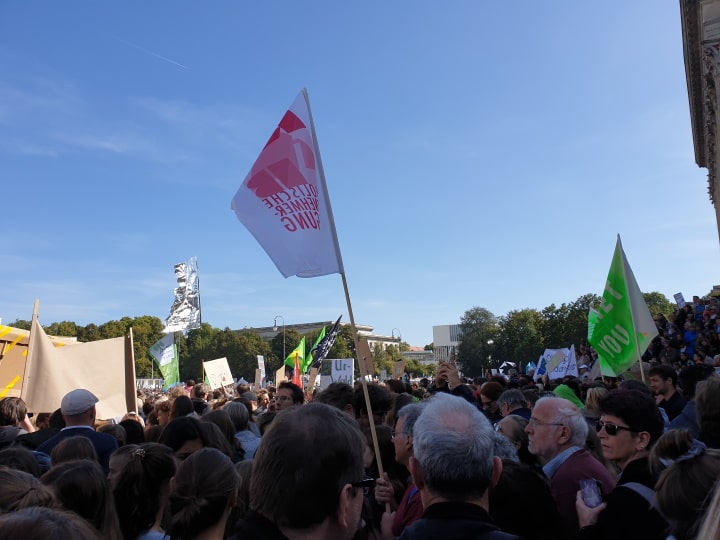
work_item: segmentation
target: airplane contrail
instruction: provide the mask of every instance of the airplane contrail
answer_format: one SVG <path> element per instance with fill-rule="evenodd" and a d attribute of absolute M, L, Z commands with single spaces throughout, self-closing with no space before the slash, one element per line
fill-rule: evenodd
<path fill-rule="evenodd" d="M 125 44 L 135 48 L 145 53 L 167 62 L 177 66 L 184 69 L 189 69 L 188 66 L 182 64 L 171 59 L 149 50 L 142 47 L 133 43 L 120 38 L 115 36 L 110 36 L 115 39 Z"/>

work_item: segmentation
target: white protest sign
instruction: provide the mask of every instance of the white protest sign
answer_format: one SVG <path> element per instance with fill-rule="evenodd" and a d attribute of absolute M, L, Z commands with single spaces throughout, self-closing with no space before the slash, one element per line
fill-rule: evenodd
<path fill-rule="evenodd" d="M 235 384 L 227 361 L 227 358 L 223 357 L 212 361 L 203 362 L 205 373 L 213 390 Z"/>
<path fill-rule="evenodd" d="M 348 359 L 341 359 L 323 360 L 321 367 L 321 375 L 320 386 L 322 390 L 334 382 L 342 382 L 352 386 L 354 382 L 354 359 L 350 358 Z"/>
<path fill-rule="evenodd" d="M 258 367 L 258 368 L 261 372 L 261 378 L 265 378 L 265 367 L 264 356 L 262 355 L 257 355 Z"/>
<path fill-rule="evenodd" d="M 578 376 L 578 371 L 574 348 L 572 345 L 571 348 L 553 349 L 546 349 L 540 359 L 545 360 L 548 372 L 548 377 L 552 380 L 561 378 L 568 375 Z"/>

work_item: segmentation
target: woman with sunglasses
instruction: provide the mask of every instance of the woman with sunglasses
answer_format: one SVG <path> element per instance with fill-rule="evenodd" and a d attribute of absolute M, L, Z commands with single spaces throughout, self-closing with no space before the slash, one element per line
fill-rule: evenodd
<path fill-rule="evenodd" d="M 586 503 L 582 491 L 578 491 L 576 505 L 580 527 L 579 539 L 606 539 L 621 540 L 642 538 L 646 540 L 665 540 L 667 524 L 655 509 L 650 508 L 654 493 L 653 489 L 656 479 L 649 466 L 648 458 L 651 447 L 663 433 L 664 423 L 655 401 L 648 395 L 637 390 L 620 389 L 609 392 L 599 400 L 600 418 L 597 423 L 596 428 L 605 458 L 614 463 L 620 471 L 617 485 L 600 505 L 592 507 Z"/>

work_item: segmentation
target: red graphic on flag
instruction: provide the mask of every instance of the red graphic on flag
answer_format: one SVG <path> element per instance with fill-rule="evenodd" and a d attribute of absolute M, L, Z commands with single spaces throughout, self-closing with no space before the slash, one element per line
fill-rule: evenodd
<path fill-rule="evenodd" d="M 304 123 L 291 111 L 287 111 L 276 129 L 271 136 L 253 167 L 246 185 L 258 198 L 266 198 L 285 190 L 305 184 L 315 185 L 315 173 L 316 165 L 310 133 Z"/>

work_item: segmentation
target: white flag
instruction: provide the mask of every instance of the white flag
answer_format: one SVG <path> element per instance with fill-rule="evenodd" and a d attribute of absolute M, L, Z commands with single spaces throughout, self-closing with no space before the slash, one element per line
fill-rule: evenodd
<path fill-rule="evenodd" d="M 163 331 L 167 333 L 178 331 L 183 331 L 201 327 L 201 314 L 199 290 L 199 277 L 196 257 L 191 257 L 187 262 L 179 263 L 174 267 L 178 285 L 174 290 L 175 298 L 168 317 L 165 321 L 165 327 Z"/>
<path fill-rule="evenodd" d="M 231 208 L 267 253 L 283 276 L 311 277 L 344 272 L 330 204 L 308 100 L 307 92 L 303 90 L 297 97 L 276 128 L 232 200 Z"/>

